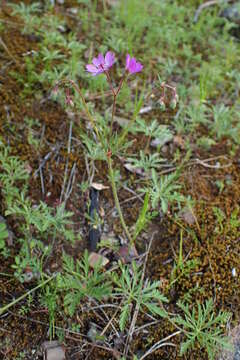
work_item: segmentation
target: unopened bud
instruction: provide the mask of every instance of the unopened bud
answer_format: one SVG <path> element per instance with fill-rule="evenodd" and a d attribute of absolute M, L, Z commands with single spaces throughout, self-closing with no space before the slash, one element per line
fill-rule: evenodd
<path fill-rule="evenodd" d="M 66 104 L 72 107 L 74 106 L 74 104 L 71 95 L 70 97 L 70 92 L 68 87 L 65 91 L 65 98 Z"/>
<path fill-rule="evenodd" d="M 70 96 L 67 96 L 66 99 L 66 104 L 72 107 L 74 107 L 74 103 Z"/>
<path fill-rule="evenodd" d="M 170 103 L 170 108 L 174 110 L 176 108 L 177 102 L 175 98 L 173 98 Z"/>
<path fill-rule="evenodd" d="M 160 110 L 165 111 L 166 107 L 165 103 L 161 98 L 158 103 L 160 108 Z"/>

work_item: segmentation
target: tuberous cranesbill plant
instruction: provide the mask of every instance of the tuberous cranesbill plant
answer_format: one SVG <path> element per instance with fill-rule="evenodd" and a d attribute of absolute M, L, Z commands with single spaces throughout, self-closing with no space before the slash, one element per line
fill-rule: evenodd
<path fill-rule="evenodd" d="M 125 64 L 125 69 L 117 87 L 114 87 L 110 70 L 117 61 L 113 52 L 109 51 L 104 55 L 100 54 L 92 60 L 92 63 L 86 65 L 86 71 L 90 73 L 92 76 L 105 75 L 111 91 L 113 99 L 111 119 L 110 122 L 110 127 L 105 120 L 105 125 L 97 119 L 97 117 L 93 116 L 86 102 L 81 90 L 75 82 L 71 80 L 62 80 L 58 82 L 54 88 L 54 93 L 57 93 L 60 86 L 63 86 L 65 90 L 65 99 L 67 105 L 74 106 L 73 98 L 70 93 L 70 89 L 74 89 L 80 97 L 85 113 L 88 119 L 100 145 L 103 156 L 108 165 L 109 178 L 111 183 L 112 190 L 116 208 L 118 212 L 121 223 L 127 237 L 132 246 L 133 238 L 130 233 L 127 226 L 120 206 L 115 178 L 115 172 L 113 168 L 113 157 L 129 144 L 123 143 L 128 132 L 124 131 L 120 134 L 114 133 L 113 129 L 114 117 L 116 109 L 116 101 L 124 82 L 130 76 L 142 71 L 143 65 L 134 58 L 127 54 Z"/>

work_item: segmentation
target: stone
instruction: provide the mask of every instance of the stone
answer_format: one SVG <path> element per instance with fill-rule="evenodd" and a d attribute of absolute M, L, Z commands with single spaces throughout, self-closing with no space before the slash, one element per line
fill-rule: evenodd
<path fill-rule="evenodd" d="M 218 360 L 240 360 L 240 325 L 238 325 L 231 330 L 228 336 L 230 345 L 232 345 L 232 349 L 228 350 L 223 350 L 221 354 L 219 355 Z"/>
<path fill-rule="evenodd" d="M 189 225 L 193 225 L 196 221 L 196 219 L 193 212 L 190 208 L 186 206 L 187 207 L 185 207 L 180 211 L 179 216 Z"/>
<path fill-rule="evenodd" d="M 57 341 L 45 341 L 42 345 L 43 360 L 65 360 L 65 349 L 63 345 L 62 345 Z"/>
<path fill-rule="evenodd" d="M 93 268 L 95 268 L 97 264 L 100 264 L 101 267 L 105 267 L 109 262 L 108 258 L 107 258 L 104 256 L 95 252 L 91 252 L 89 256 L 89 265 Z"/>

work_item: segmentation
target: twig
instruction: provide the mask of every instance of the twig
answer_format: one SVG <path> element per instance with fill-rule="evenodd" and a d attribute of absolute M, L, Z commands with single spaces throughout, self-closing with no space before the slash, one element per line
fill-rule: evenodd
<path fill-rule="evenodd" d="M 119 335 L 119 334 L 116 329 L 114 325 L 112 323 L 113 320 L 116 315 L 116 314 L 119 310 L 120 304 L 117 308 L 117 309 L 111 320 L 110 320 L 108 316 L 104 310 L 104 307 L 102 306 L 98 306 L 98 307 L 104 315 L 106 318 L 108 322 L 108 323 L 103 330 L 100 336 L 103 336 L 107 329 L 108 329 L 109 325 L 112 325 L 113 330 L 117 333 L 118 337 Z M 95 301 L 94 301 L 95 303 L 97 302 Z M 94 313 L 96 314 L 95 311 Z"/>
<path fill-rule="evenodd" d="M 119 306 L 118 305 L 110 304 L 101 304 L 103 305 L 99 305 L 92 307 L 86 307 L 82 308 L 82 311 L 90 312 L 90 311 L 103 308 L 119 308 Z"/>
<path fill-rule="evenodd" d="M 143 203 L 143 199 L 140 197 L 145 195 L 143 194 L 139 195 L 136 195 L 124 200 L 125 201 L 120 202 L 120 206 L 121 205 L 125 204 L 133 200 L 138 199 Z"/>
<path fill-rule="evenodd" d="M 41 167 L 39 173 L 40 171 L 40 177 L 41 185 L 42 195 L 44 196 L 45 193 L 44 182 L 42 169 Z"/>
<path fill-rule="evenodd" d="M 198 164 L 208 168 L 216 169 L 227 168 L 233 165 L 232 164 L 230 161 L 228 164 L 224 165 L 209 165 L 205 163 L 210 162 L 219 159 L 223 159 L 227 160 L 227 157 L 224 155 L 220 155 L 218 156 L 209 158 L 202 160 L 201 160 L 197 158 L 190 161 L 186 164 L 181 166 L 183 167 L 181 168 L 185 168 L 193 165 L 197 165 Z M 177 165 L 176 167 L 175 165 L 174 167 L 164 170 L 157 174 L 159 175 L 159 176 L 167 174 L 174 171 L 178 169 Z"/>
<path fill-rule="evenodd" d="M 109 351 L 114 355 L 116 352 L 116 350 L 106 346 L 95 343 L 90 342 L 85 340 L 77 339 L 69 336 L 65 336 L 69 339 L 76 341 L 84 341 L 84 343 L 85 343 L 94 347 L 95 347 Z M 123 355 L 119 352 L 118 350 L 119 355 Z M 85 359 L 87 359 L 86 357 Z"/>
<path fill-rule="evenodd" d="M 218 162 L 216 165 L 212 165 L 206 164 L 206 162 L 201 160 L 197 158 L 195 159 L 196 163 L 197 163 L 205 167 L 214 169 L 227 168 L 231 166 L 233 164 L 231 163 L 224 165 L 220 165 Z"/>
<path fill-rule="evenodd" d="M 102 331 L 100 335 L 101 336 L 103 336 L 107 330 L 110 325 L 112 326 L 119 338 L 120 336 L 118 332 L 112 323 L 116 316 L 116 315 L 121 307 L 121 303 L 118 308 L 116 310 L 112 317 Z"/>
<path fill-rule="evenodd" d="M 208 1 L 202 4 L 198 7 L 196 12 L 195 13 L 193 20 L 193 21 L 195 24 L 198 20 L 200 13 L 201 15 L 202 10 L 203 10 L 210 6 L 220 4 L 221 2 L 221 0 L 212 0 Z M 225 0 L 226 3 L 230 2 L 228 1 L 230 0 Z"/>
<path fill-rule="evenodd" d="M 175 336 L 181 333 L 181 331 L 176 331 L 176 332 L 170 335 L 156 343 L 138 360 L 142 360 L 144 359 L 153 352 L 160 348 L 164 346 L 172 346 L 176 347 L 176 345 L 172 343 L 167 343 L 163 342 L 166 341 Z"/>
<path fill-rule="evenodd" d="M 60 147 L 58 146 L 54 146 L 52 150 L 48 153 L 45 156 L 41 162 L 37 170 L 35 171 L 33 176 L 34 176 L 35 179 L 38 173 L 39 171 L 40 173 L 40 169 L 44 167 L 46 162 L 48 161 L 51 156 L 57 149 L 58 152 Z"/>
<path fill-rule="evenodd" d="M 218 4 L 219 2 L 219 0 L 210 0 L 205 3 L 201 4 L 196 11 L 194 17 L 193 21 L 195 24 L 198 20 L 199 16 L 202 11 L 203 10 L 208 7 L 214 5 Z"/>
<path fill-rule="evenodd" d="M 65 206 L 67 201 L 70 196 L 73 189 L 74 181 L 75 183 L 76 169 L 76 163 L 74 163 L 71 170 L 70 174 L 69 179 L 66 190 L 64 197 L 64 208 Z"/>
<path fill-rule="evenodd" d="M 133 333 L 137 333 L 141 331 L 150 326 L 158 324 L 160 321 L 161 320 L 155 320 L 147 324 L 143 325 L 136 329 L 135 329 Z"/>

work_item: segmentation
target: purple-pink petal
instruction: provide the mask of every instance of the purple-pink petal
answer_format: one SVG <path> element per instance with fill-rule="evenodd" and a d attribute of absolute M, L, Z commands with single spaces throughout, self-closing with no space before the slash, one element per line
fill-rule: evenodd
<path fill-rule="evenodd" d="M 126 69 L 128 69 L 129 65 L 131 59 L 129 54 L 127 54 L 126 59 Z"/>
<path fill-rule="evenodd" d="M 98 58 L 93 58 L 92 62 L 97 68 L 100 64 L 100 62 Z"/>
<path fill-rule="evenodd" d="M 103 72 L 104 70 L 104 69 L 96 67 L 95 65 L 89 64 L 87 65 L 86 66 L 86 70 L 91 73 L 92 73 L 93 76 L 95 76 Z"/>
<path fill-rule="evenodd" d="M 141 71 L 143 68 L 142 64 L 136 61 L 137 60 L 133 57 L 132 59 L 129 54 L 127 54 L 126 59 L 126 70 L 128 70 L 130 74 L 136 73 Z"/>
<path fill-rule="evenodd" d="M 98 59 L 101 64 L 105 63 L 104 62 L 104 57 L 102 53 L 101 52 L 98 56 Z"/>
<path fill-rule="evenodd" d="M 89 64 L 87 65 L 86 66 L 87 71 L 93 73 L 98 71 L 97 67 L 95 65 Z"/>
<path fill-rule="evenodd" d="M 114 65 L 115 60 L 115 56 L 113 52 L 109 51 L 108 51 L 105 56 L 105 66 L 108 68 L 112 67 L 113 63 Z"/>
<path fill-rule="evenodd" d="M 135 70 L 135 74 L 137 72 L 141 72 L 143 68 L 143 65 L 141 63 L 137 62 L 136 61 Z"/>
<path fill-rule="evenodd" d="M 92 63 L 93 64 L 90 64 L 86 65 L 86 70 L 92 74 L 94 76 L 95 76 L 104 72 L 108 70 L 114 64 L 115 60 L 115 56 L 113 52 L 109 51 L 108 51 L 105 56 L 105 59 L 103 55 L 104 54 L 99 53 L 98 57 L 93 58 Z"/>

